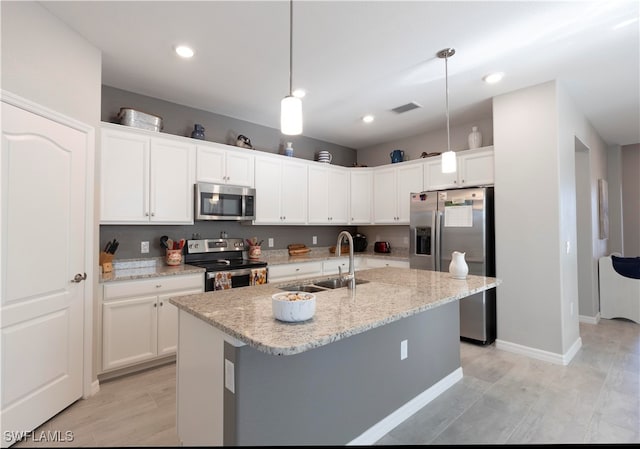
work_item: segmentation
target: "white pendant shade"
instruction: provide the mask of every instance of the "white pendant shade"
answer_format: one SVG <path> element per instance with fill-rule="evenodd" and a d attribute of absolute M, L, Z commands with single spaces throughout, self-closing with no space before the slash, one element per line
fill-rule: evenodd
<path fill-rule="evenodd" d="M 457 166 L 456 155 L 454 151 L 447 151 L 442 153 L 441 158 L 441 163 L 442 173 L 453 173 L 457 171 Z"/>
<path fill-rule="evenodd" d="M 302 100 L 291 95 L 282 99 L 281 104 L 281 132 L 286 135 L 297 135 L 302 134 Z"/>

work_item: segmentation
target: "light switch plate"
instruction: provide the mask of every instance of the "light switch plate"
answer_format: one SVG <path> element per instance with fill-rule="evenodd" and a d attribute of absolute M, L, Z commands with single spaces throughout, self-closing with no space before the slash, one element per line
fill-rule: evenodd
<path fill-rule="evenodd" d="M 313 236 L 312 239 L 312 244 L 316 245 L 317 243 L 317 236 Z"/>
<path fill-rule="evenodd" d="M 141 244 L 141 253 L 149 253 L 149 242 L 147 241 L 142 241 Z"/>

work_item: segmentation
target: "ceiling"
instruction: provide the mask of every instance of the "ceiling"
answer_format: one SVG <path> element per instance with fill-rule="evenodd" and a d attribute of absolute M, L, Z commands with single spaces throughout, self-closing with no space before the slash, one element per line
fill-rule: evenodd
<path fill-rule="evenodd" d="M 302 87 L 308 92 L 303 101 L 304 135 L 357 149 L 445 127 L 445 63 L 435 53 L 450 46 L 457 51 L 448 61 L 450 114 L 451 126 L 491 115 L 491 97 L 557 78 L 606 143 L 623 145 L 640 143 L 640 48 L 639 1 L 500 1 L 496 2 L 474 1 L 295 1 L 293 7 L 293 88 Z M 45 7 L 102 51 L 103 84 L 278 129 L 280 102 L 289 90 L 289 1 L 242 1 L 42 2 Z M 180 59 L 172 49 L 183 42 L 193 47 L 196 55 L 188 60 Z M 493 70 L 506 73 L 502 83 L 486 85 L 481 79 Z M 412 101 L 423 107 L 399 115 L 390 110 Z M 360 118 L 366 114 L 375 114 L 375 122 L 365 125 Z M 637 21 L 621 27 L 614 27 L 633 18 Z"/>

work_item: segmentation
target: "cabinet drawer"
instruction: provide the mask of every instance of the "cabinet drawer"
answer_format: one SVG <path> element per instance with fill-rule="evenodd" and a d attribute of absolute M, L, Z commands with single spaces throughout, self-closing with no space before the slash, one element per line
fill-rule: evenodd
<path fill-rule="evenodd" d="M 392 260 L 387 260 L 379 258 L 366 258 L 366 267 L 369 268 L 390 267 L 409 268 L 410 266 L 408 261 Z"/>
<path fill-rule="evenodd" d="M 308 276 L 321 275 L 322 273 L 322 264 L 321 260 L 316 262 L 296 263 L 276 265 L 269 265 L 269 281 L 275 281 L 291 279 Z"/>
<path fill-rule="evenodd" d="M 196 289 L 202 291 L 204 288 L 204 273 L 170 276 L 162 276 L 150 279 L 123 281 L 104 284 L 104 300 L 109 300 L 144 295 L 156 295 L 162 293 L 181 290 L 189 290 Z"/>
<path fill-rule="evenodd" d="M 323 275 L 327 275 L 336 274 L 339 272 L 338 267 L 341 267 L 343 273 L 347 273 L 349 266 L 349 257 L 341 257 L 335 259 L 323 261 Z M 360 263 L 361 259 L 358 257 L 354 257 L 354 270 L 357 271 L 360 267 Z"/>

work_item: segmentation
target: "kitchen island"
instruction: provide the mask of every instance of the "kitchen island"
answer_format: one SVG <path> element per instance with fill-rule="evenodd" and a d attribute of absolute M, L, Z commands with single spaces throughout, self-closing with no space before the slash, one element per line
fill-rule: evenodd
<path fill-rule="evenodd" d="M 371 444 L 462 377 L 459 350 L 459 323 L 458 300 L 477 292 L 497 287 L 499 279 L 471 275 L 465 280 L 455 280 L 448 273 L 388 267 L 361 271 L 355 275 L 360 284 L 353 290 L 342 288 L 317 292 L 316 314 L 311 320 L 300 323 L 283 323 L 272 318 L 271 295 L 282 291 L 278 283 L 172 298 L 171 302 L 179 308 L 179 332 L 177 374 L 177 417 L 178 435 L 183 445 L 268 445 Z"/>

